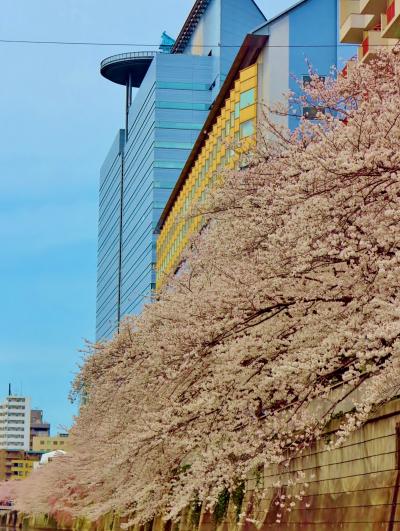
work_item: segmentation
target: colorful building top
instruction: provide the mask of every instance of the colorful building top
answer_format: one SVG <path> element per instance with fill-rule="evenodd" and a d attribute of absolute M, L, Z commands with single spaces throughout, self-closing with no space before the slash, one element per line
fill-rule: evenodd
<path fill-rule="evenodd" d="M 337 0 L 301 0 L 291 8 L 264 23 L 247 36 L 226 78 L 204 126 L 184 167 L 160 218 L 157 228 L 157 287 L 161 287 L 166 277 L 178 268 L 182 259 L 182 253 L 193 235 L 198 231 L 202 224 L 201 217 L 188 216 L 195 205 L 205 197 L 208 191 L 220 181 L 219 177 L 224 168 L 232 168 L 237 164 L 242 151 L 247 149 L 253 144 L 247 139 L 255 139 L 256 125 L 264 110 L 281 100 L 288 91 L 299 92 L 301 83 L 309 79 L 309 63 L 322 76 L 327 76 L 338 62 L 337 45 Z M 299 124 L 299 113 L 308 117 L 307 109 L 296 109 L 296 114 L 279 117 L 282 124 L 294 129 Z M 236 141 L 240 141 L 240 150 L 235 150 Z"/>
<path fill-rule="evenodd" d="M 400 0 L 340 0 L 340 42 L 347 43 L 359 44 L 358 57 L 359 61 L 369 61 L 378 50 L 392 47 L 397 44 L 400 38 Z"/>

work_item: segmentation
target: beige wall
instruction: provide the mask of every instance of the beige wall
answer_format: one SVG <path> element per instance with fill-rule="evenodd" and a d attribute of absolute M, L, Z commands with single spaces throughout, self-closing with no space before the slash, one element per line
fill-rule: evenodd
<path fill-rule="evenodd" d="M 59 450 L 68 451 L 69 449 L 69 444 L 68 437 L 53 436 L 47 437 L 35 436 L 37 437 L 33 437 L 32 447 L 33 451 L 44 452 Z"/>

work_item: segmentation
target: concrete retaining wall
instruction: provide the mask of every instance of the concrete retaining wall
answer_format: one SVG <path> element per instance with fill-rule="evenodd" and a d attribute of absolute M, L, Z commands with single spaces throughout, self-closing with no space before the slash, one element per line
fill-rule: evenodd
<path fill-rule="evenodd" d="M 287 470 L 273 467 L 253 475 L 247 482 L 244 498 L 240 496 L 222 496 L 215 515 L 197 508 L 186 510 L 178 524 L 164 523 L 161 518 L 144 526 L 136 526 L 128 531 L 271 531 L 275 530 L 314 531 L 342 530 L 347 531 L 392 531 L 400 529 L 400 400 L 395 400 L 382 407 L 364 427 L 352 435 L 341 448 L 330 451 L 326 451 L 326 443 L 340 422 L 334 421 L 323 440 L 301 456 L 293 460 Z M 67 513 L 59 513 L 53 516 L 28 517 L 11 512 L 6 514 L 0 514 L 0 525 L 6 525 L 38 529 L 61 529 L 77 531 L 121 531 L 121 522 L 117 515 L 108 514 L 93 523 L 83 518 L 73 520 Z M 294 504 L 290 511 L 279 506 L 278 497 L 283 495 Z M 278 477 L 283 481 L 280 488 L 275 487 Z M 304 473 L 306 477 L 298 478 L 298 472 Z M 290 480 L 297 478 L 295 485 L 290 485 Z M 303 491 L 300 501 L 295 498 Z"/>

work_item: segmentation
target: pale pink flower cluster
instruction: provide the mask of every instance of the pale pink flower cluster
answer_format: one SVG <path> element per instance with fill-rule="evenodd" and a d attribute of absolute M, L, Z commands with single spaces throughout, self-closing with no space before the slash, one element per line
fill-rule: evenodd
<path fill-rule="evenodd" d="M 185 254 L 185 265 L 138 318 L 128 319 L 112 342 L 94 346 L 74 384 L 76 392 L 84 388 L 88 398 L 72 431 L 73 453 L 46 466 L 18 487 L 17 505 L 28 512 L 46 508 L 96 516 L 115 508 L 141 522 L 161 513 L 173 519 L 196 499 L 212 507 L 224 486 L 231 490 L 255 470 L 286 461 L 316 441 L 344 399 L 350 405 L 337 438 L 341 440 L 362 424 L 375 407 L 399 392 L 400 282 L 400 61 L 396 54 L 383 53 L 374 65 L 354 65 L 346 78 L 322 81 L 314 77 L 305 97 L 323 111 L 315 121 L 304 120 L 294 134 L 277 125 L 267 112 L 257 148 L 247 169 L 226 174 L 223 186 L 201 207 L 207 225 Z M 281 509 L 291 508 L 292 500 Z"/>

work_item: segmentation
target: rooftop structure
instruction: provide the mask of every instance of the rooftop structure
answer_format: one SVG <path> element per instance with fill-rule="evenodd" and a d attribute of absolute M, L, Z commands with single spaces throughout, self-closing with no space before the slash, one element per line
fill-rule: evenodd
<path fill-rule="evenodd" d="M 126 120 L 125 127 L 126 135 L 128 131 L 128 117 L 129 109 L 132 103 L 132 88 L 139 88 L 143 81 L 154 57 L 159 52 L 151 51 L 139 51 L 120 54 L 109 57 L 105 59 L 101 62 L 100 71 L 102 76 L 115 83 L 126 87 L 125 112 Z"/>
<path fill-rule="evenodd" d="M 217 2 L 210 0 L 196 0 L 178 36 L 172 49 L 172 53 L 184 53 L 194 34 L 199 25 L 204 14 L 211 3 L 217 4 Z M 248 5 L 243 7 L 249 9 L 253 8 L 254 12 L 258 14 L 261 19 L 265 20 L 264 15 L 255 2 L 251 0 L 252 6 Z M 213 45 L 211 44 L 218 44 L 210 42 L 204 44 L 208 47 Z M 231 2 L 231 6 L 225 6 L 229 9 L 231 7 L 235 7 L 234 2 Z M 219 21 L 215 18 L 215 22 L 224 22 L 223 20 Z M 245 15 L 249 15 L 246 12 Z"/>
<path fill-rule="evenodd" d="M 43 410 L 31 409 L 30 433 L 30 450 L 32 447 L 33 437 L 38 436 L 44 436 L 46 437 L 50 435 L 50 424 L 43 420 Z"/>
<path fill-rule="evenodd" d="M 206 10 L 209 5 L 211 0 L 196 0 L 178 36 L 172 49 L 172 53 L 182 53 L 185 49 L 188 43 Z"/>
<path fill-rule="evenodd" d="M 173 47 L 175 42 L 175 40 L 171 37 L 164 31 L 162 34 L 161 39 L 161 43 L 159 47 L 159 51 L 167 53 L 171 53 Z"/>
<path fill-rule="evenodd" d="M 100 70 L 102 76 L 115 83 L 126 86 L 128 83 L 132 87 L 139 88 L 154 57 L 159 52 L 151 51 L 141 51 L 137 52 L 132 52 L 115 55 L 102 60 Z"/>

